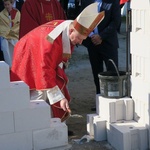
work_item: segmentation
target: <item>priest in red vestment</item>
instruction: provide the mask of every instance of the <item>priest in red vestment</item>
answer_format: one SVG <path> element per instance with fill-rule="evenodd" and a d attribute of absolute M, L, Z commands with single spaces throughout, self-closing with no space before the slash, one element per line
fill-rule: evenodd
<path fill-rule="evenodd" d="M 61 6 L 61 4 L 57 1 L 59 0 L 26 0 L 23 5 L 22 7 L 21 14 L 20 26 L 19 39 L 21 38 L 27 33 L 38 26 L 53 20 L 66 20 L 66 16 L 65 12 Z"/>
<path fill-rule="evenodd" d="M 59 20 L 54 20 L 38 27 L 34 29 L 27 34 L 22 38 L 20 40 L 16 45 L 14 51 L 14 55 L 12 67 L 11 72 L 11 81 L 16 81 L 21 80 L 25 82 L 30 87 L 30 91 L 31 99 L 42 99 L 47 100 L 48 98 L 52 110 L 53 116 L 59 118 L 63 121 L 69 116 L 70 112 L 69 104 L 70 96 L 67 87 L 68 79 L 66 75 L 64 70 L 66 67 L 67 62 L 71 55 L 73 50 L 73 47 L 77 44 L 81 44 L 82 42 L 89 34 L 100 22 L 104 17 L 104 12 L 98 13 L 97 10 L 97 3 L 93 3 L 83 10 L 79 16 L 74 20 L 65 20 L 67 21 Z"/>

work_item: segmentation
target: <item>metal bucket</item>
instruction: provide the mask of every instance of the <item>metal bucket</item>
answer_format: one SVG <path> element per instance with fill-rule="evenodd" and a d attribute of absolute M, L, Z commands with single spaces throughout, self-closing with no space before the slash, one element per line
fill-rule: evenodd
<path fill-rule="evenodd" d="M 113 63 L 116 69 L 116 72 L 113 72 L 109 71 L 103 72 L 98 74 L 100 84 L 100 88 L 101 96 L 108 98 L 119 98 L 127 96 L 127 77 L 126 72 L 122 71 L 118 71 L 116 65 Z"/>

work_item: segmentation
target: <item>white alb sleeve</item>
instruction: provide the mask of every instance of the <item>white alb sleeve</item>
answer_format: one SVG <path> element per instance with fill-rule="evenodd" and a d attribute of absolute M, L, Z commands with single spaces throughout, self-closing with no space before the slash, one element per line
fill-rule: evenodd
<path fill-rule="evenodd" d="M 63 94 L 59 88 L 60 87 L 56 86 L 52 88 L 47 90 L 47 96 L 51 105 L 56 103 L 64 98 L 65 98 Z"/>

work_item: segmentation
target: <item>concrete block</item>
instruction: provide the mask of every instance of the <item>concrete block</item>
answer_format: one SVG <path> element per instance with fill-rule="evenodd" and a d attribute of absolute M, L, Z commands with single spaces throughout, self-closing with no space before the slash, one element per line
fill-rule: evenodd
<path fill-rule="evenodd" d="M 111 123 L 116 122 L 116 114 L 115 105 L 116 99 L 110 99 L 112 98 L 108 99 L 110 98 L 105 98 L 101 96 L 99 96 L 99 105 L 100 103 L 99 108 L 100 112 L 99 116 L 103 118 L 107 121 Z"/>
<path fill-rule="evenodd" d="M 132 56 L 133 54 L 137 56 L 140 56 L 141 57 L 150 59 L 150 50 L 149 52 L 150 46 L 150 41 L 149 43 L 150 35 L 148 34 L 140 34 L 140 35 L 136 33 L 132 32 L 131 33 L 131 44 L 132 42 L 131 47 L 131 52 Z M 144 44 L 144 49 L 143 46 L 143 42 Z M 138 41 L 138 45 L 137 43 Z"/>
<path fill-rule="evenodd" d="M 150 25 L 148 20 L 145 18 L 149 17 L 149 12 L 145 10 L 138 9 L 137 11 L 137 9 L 133 9 L 132 12 L 132 18 L 131 18 L 133 22 L 132 23 L 133 26 L 132 31 L 133 32 L 140 36 L 142 35 L 140 34 L 149 34 L 150 32 L 149 28 L 148 30 L 148 25 Z M 140 41 L 135 41 L 139 44 L 136 45 L 140 44 Z M 135 44 L 134 42 L 133 44 Z"/>
<path fill-rule="evenodd" d="M 131 93 L 132 97 L 135 97 L 142 100 L 148 101 L 149 99 L 150 87 L 150 83 L 145 81 L 146 80 L 141 79 L 137 77 L 131 76 Z"/>
<path fill-rule="evenodd" d="M 124 131 L 124 133 L 117 132 L 119 131 L 113 126 L 115 123 L 111 124 L 110 123 L 108 128 L 107 126 L 107 141 L 117 150 L 131 150 L 130 143 L 131 140 L 128 132 L 125 128 Z"/>
<path fill-rule="evenodd" d="M 49 128 L 44 129 L 40 130 L 34 130 L 33 133 L 33 140 L 34 150 L 39 150 L 53 148 L 64 146 L 68 145 L 68 129 L 65 123 L 60 123 L 55 120 L 54 121 L 53 123 L 53 118 L 50 120 L 52 121 L 51 123 L 51 127 Z"/>
<path fill-rule="evenodd" d="M 13 112 L 1 112 L 0 115 L 0 135 L 3 134 L 14 133 L 14 119 Z"/>
<path fill-rule="evenodd" d="M 25 131 L 36 129 L 49 128 L 50 126 L 50 110 L 50 106 L 43 100 L 32 100 L 30 104 L 30 108 L 26 109 L 23 109 L 18 111 L 14 111 L 15 126 L 15 130 L 16 132 Z"/>
<path fill-rule="evenodd" d="M 132 54 L 131 58 L 132 60 L 132 69 L 131 67 L 132 76 L 138 78 L 136 79 L 141 79 L 141 80 L 146 82 L 150 84 L 150 78 L 149 80 L 150 73 L 150 69 L 148 69 L 148 68 L 150 64 L 150 59 L 145 57 L 139 56 L 141 55 Z"/>
<path fill-rule="evenodd" d="M 96 113 L 99 114 L 100 114 L 99 105 L 100 105 L 99 102 L 99 98 L 100 94 L 96 94 Z"/>
<path fill-rule="evenodd" d="M 138 122 L 138 123 L 142 123 L 147 125 L 150 126 L 150 122 L 149 124 L 150 118 L 149 111 L 150 107 L 149 109 L 150 99 L 149 100 L 145 100 L 134 97 L 134 105 L 135 103 L 134 110 L 134 120 Z"/>
<path fill-rule="evenodd" d="M 30 103 L 30 109 L 47 109 L 48 113 L 49 112 L 48 116 L 51 117 L 52 116 L 51 112 L 51 108 L 49 104 L 42 99 L 38 100 L 31 100 Z M 48 108 L 49 108 L 49 109 L 48 110 Z M 58 122 L 58 119 L 57 120 Z"/>
<path fill-rule="evenodd" d="M 30 100 L 29 92 L 29 88 L 23 81 L 20 81 L 16 82 L 12 82 L 10 83 L 10 87 L 8 88 L 2 88 L 0 91 L 0 112 L 13 111 L 20 110 L 24 109 L 29 108 Z"/>
<path fill-rule="evenodd" d="M 124 99 L 120 98 L 121 99 L 116 99 L 115 106 L 115 111 L 116 121 L 121 120 L 125 119 L 124 118 L 124 105 L 125 107 L 124 103 Z"/>
<path fill-rule="evenodd" d="M 132 18 L 131 16 L 132 21 L 131 19 L 132 25 L 132 32 L 135 32 L 138 36 L 149 35 L 150 33 L 150 28 L 149 30 L 150 23 L 149 19 L 150 15 L 150 11 L 149 6 L 150 8 L 149 1 L 150 0 L 145 0 L 144 3 L 140 3 L 142 2 L 139 0 L 131 0 L 133 1 L 129 3 L 132 3 L 130 4 L 132 11 Z M 143 46 L 142 51 L 146 46 L 144 41 L 144 43 L 141 41 L 136 41 L 137 45 L 141 43 L 143 43 L 144 48 Z M 139 35 L 141 34 L 143 33 L 143 35 Z M 131 44 L 133 43 L 131 42 L 130 42 Z"/>
<path fill-rule="evenodd" d="M 59 118 L 51 118 L 50 123 L 50 127 L 53 127 L 57 124 L 61 124 L 61 119 Z"/>
<path fill-rule="evenodd" d="M 108 122 L 113 123 L 114 123 L 121 120 L 132 120 L 133 118 L 133 113 L 134 115 L 133 111 L 134 107 L 133 109 L 133 100 L 131 98 L 127 97 L 120 98 L 116 99 L 110 98 L 106 98 L 99 96 L 99 100 L 100 106 L 99 105 L 100 112 L 99 116 L 107 120 Z"/>
<path fill-rule="evenodd" d="M 132 9 L 141 10 L 146 9 L 150 9 L 150 5 L 149 0 L 145 0 L 143 4 L 141 0 L 132 0 L 131 3 L 131 7 Z"/>
<path fill-rule="evenodd" d="M 120 150 L 135 150 L 139 149 L 140 150 L 144 150 L 148 149 L 148 135 L 147 131 L 148 131 L 144 124 L 140 124 L 134 121 L 126 121 L 121 123 L 107 124 L 107 138 L 108 141 L 115 149 Z"/>
<path fill-rule="evenodd" d="M 3 150 L 32 150 L 33 147 L 32 142 L 32 132 L 27 131 L 25 132 L 19 132 L 10 134 L 6 134 L 0 135 L 0 149 Z"/>
<path fill-rule="evenodd" d="M 141 150 L 148 149 L 148 144 L 149 146 L 148 141 L 148 129 L 144 128 L 142 128 L 138 127 L 137 134 L 138 132 L 138 136 L 139 148 Z"/>
<path fill-rule="evenodd" d="M 4 62 L 5 61 L 0 61 L 0 90 L 2 88 L 6 88 L 10 87 L 10 80 L 9 69 L 9 65 Z"/>
<path fill-rule="evenodd" d="M 124 112 L 122 113 L 124 113 L 123 118 L 124 120 L 129 121 L 133 120 L 134 118 L 134 102 L 132 98 L 126 97 L 121 99 L 125 100 L 124 101 L 124 109 L 123 107 Z"/>
<path fill-rule="evenodd" d="M 96 114 L 87 114 L 87 132 L 90 136 L 94 136 L 94 127 L 93 120 L 94 118 L 93 117 L 98 115 Z"/>
<path fill-rule="evenodd" d="M 150 120 L 150 116 L 149 112 L 150 106 L 149 107 L 150 101 L 150 83 L 148 83 L 140 79 L 133 77 L 131 77 L 132 84 L 131 87 L 131 92 L 132 98 L 134 102 L 134 120 L 135 120 L 140 123 L 144 123 L 148 125 L 150 125 L 149 120 Z"/>
<path fill-rule="evenodd" d="M 102 141 L 107 140 L 106 125 L 106 120 L 103 119 L 98 116 L 94 116 L 93 118 L 94 130 L 94 140 L 97 141 Z"/>
<path fill-rule="evenodd" d="M 67 144 L 69 145 L 57 147 L 48 149 L 44 149 L 47 150 L 71 150 L 72 146 L 73 145 Z"/>

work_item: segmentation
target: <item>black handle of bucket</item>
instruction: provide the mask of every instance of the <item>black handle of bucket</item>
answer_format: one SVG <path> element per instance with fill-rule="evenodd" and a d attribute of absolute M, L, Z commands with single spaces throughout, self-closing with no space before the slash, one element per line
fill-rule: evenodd
<path fill-rule="evenodd" d="M 116 65 L 112 59 L 109 59 L 109 61 L 111 61 L 115 68 L 117 74 L 120 79 L 120 75 Z"/>

